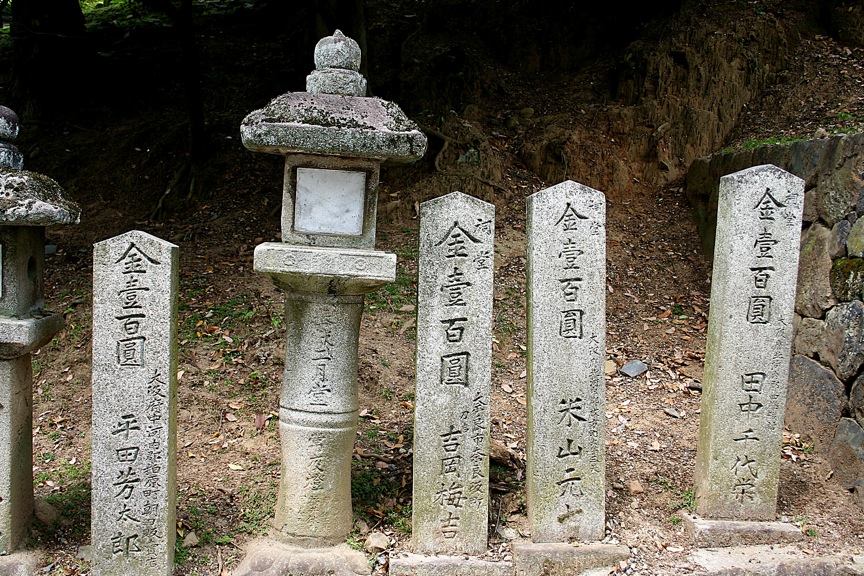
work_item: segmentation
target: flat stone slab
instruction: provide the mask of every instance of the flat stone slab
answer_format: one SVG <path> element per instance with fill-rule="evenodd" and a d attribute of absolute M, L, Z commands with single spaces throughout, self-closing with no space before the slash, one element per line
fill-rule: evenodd
<path fill-rule="evenodd" d="M 339 248 L 300 246 L 271 242 L 258 245 L 254 252 L 254 270 L 268 276 L 281 288 L 296 292 L 342 294 L 360 294 L 367 293 L 396 280 L 396 255 L 380 251 Z"/>
<path fill-rule="evenodd" d="M 864 573 L 864 566 L 851 563 L 849 557 L 814 557 L 806 555 L 798 548 L 791 546 L 782 547 L 762 545 L 758 546 L 747 546 L 719 549 L 706 549 L 694 551 L 689 558 L 690 563 L 700 568 L 699 574 L 706 576 L 848 576 Z"/>
<path fill-rule="evenodd" d="M 19 552 L 6 556 L 0 556 L 0 576 L 31 576 L 37 573 L 37 566 L 41 558 L 42 554 L 38 552 Z"/>
<path fill-rule="evenodd" d="M 630 555 L 629 547 L 623 545 L 595 544 L 581 545 L 561 543 L 540 543 L 518 542 L 513 544 L 515 576 L 574 576 L 592 572 L 615 565 L 622 560 L 627 560 Z"/>
<path fill-rule="evenodd" d="M 15 318 L 0 318 L 0 359 L 11 359 L 24 355 L 45 345 L 64 327 L 64 321 L 62 315 L 54 313 L 43 313 L 41 316 L 21 319 Z"/>
<path fill-rule="evenodd" d="M 410 553 L 400 557 L 391 557 L 389 567 L 389 576 L 512 576 L 515 568 L 511 562 L 492 562 L 466 556 L 453 556 L 437 555 L 429 556 Z"/>
<path fill-rule="evenodd" d="M 644 362 L 637 360 L 631 360 L 621 367 L 619 371 L 627 376 L 631 377 L 635 377 L 647 371 L 648 367 Z"/>
<path fill-rule="evenodd" d="M 755 545 L 788 543 L 802 540 L 804 536 L 798 528 L 791 524 L 780 522 L 758 521 L 712 520 L 701 518 L 694 514 L 681 513 L 682 521 L 687 532 L 697 547 L 726 547 L 744 545 Z"/>
<path fill-rule="evenodd" d="M 247 548 L 247 555 L 234 572 L 234 576 L 345 576 L 366 575 L 370 573 L 370 568 L 366 557 L 363 553 L 353 550 L 344 544 L 327 548 L 301 548 L 288 545 L 269 539 L 259 539 L 250 543 Z"/>

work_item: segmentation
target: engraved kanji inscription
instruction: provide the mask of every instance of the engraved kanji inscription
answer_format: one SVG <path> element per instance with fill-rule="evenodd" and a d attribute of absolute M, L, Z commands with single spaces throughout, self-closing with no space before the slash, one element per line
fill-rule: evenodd
<path fill-rule="evenodd" d="M 751 459 L 746 455 L 741 456 L 737 456 L 734 464 L 732 465 L 731 470 L 739 477 L 746 477 L 750 479 L 758 479 L 758 471 L 755 460 Z"/>
<path fill-rule="evenodd" d="M 122 339 L 117 342 L 117 357 L 119 366 L 124 367 L 141 367 L 144 363 L 144 349 L 145 337 L 140 336 L 138 337 L 128 338 Z"/>
<path fill-rule="evenodd" d="M 754 207 L 759 213 L 758 218 L 762 220 L 774 220 L 775 214 L 777 209 L 786 207 L 787 206 L 774 198 L 770 191 L 770 188 L 766 188 L 765 192 Z"/>
<path fill-rule="evenodd" d="M 763 384 L 767 375 L 762 372 L 753 372 L 744 374 L 740 377 L 742 378 L 741 389 L 746 392 L 761 393 Z"/>
<path fill-rule="evenodd" d="M 751 296 L 749 303 L 747 315 L 747 321 L 752 324 L 766 324 L 770 322 L 771 316 L 771 308 L 772 296 Z"/>
<path fill-rule="evenodd" d="M 566 338 L 574 338 L 581 339 L 583 336 L 583 310 L 578 309 L 562 310 L 560 314 L 559 333 L 560 336 Z"/>
<path fill-rule="evenodd" d="M 451 507 L 457 509 L 462 508 L 467 497 L 464 494 L 464 487 L 456 481 L 452 481 L 449 487 L 445 487 L 442 483 L 441 489 L 436 492 L 433 497 L 433 503 L 439 503 L 443 506 Z"/>
<path fill-rule="evenodd" d="M 580 220 L 587 220 L 588 217 L 577 212 L 575 208 L 568 202 L 560 218 L 555 223 L 556 226 L 560 224 L 564 231 L 574 231 L 578 229 L 578 224 Z"/>
<path fill-rule="evenodd" d="M 116 555 L 120 554 L 125 555 L 141 552 L 141 550 L 137 544 L 138 534 L 126 535 L 119 531 L 111 537 L 112 549 L 112 554 Z"/>
<path fill-rule="evenodd" d="M 446 249 L 445 258 L 468 258 L 468 253 L 466 245 L 466 240 L 476 244 L 482 242 L 469 232 L 459 225 L 458 221 L 454 221 L 453 225 L 447 231 L 440 241 L 435 244 L 435 246 L 445 245 Z"/>
<path fill-rule="evenodd" d="M 115 425 L 112 430 L 112 435 L 116 435 L 123 434 L 124 438 L 128 439 L 130 431 L 139 431 L 141 428 L 136 416 L 133 414 L 128 414 L 126 415 L 122 415 L 120 420 Z"/>
<path fill-rule="evenodd" d="M 468 321 L 467 317 L 457 317 L 455 318 L 441 320 L 441 323 L 445 325 L 445 335 L 447 343 L 461 343 L 465 328 L 464 324 Z"/>
<path fill-rule="evenodd" d="M 139 451 L 139 447 L 128 447 L 116 449 L 117 461 L 121 463 L 134 462 L 137 460 L 138 455 Z"/>
<path fill-rule="evenodd" d="M 461 352 L 445 355 L 441 357 L 441 383 L 444 385 L 451 385 L 468 387 L 468 374 L 470 353 L 466 352 Z"/>
<path fill-rule="evenodd" d="M 558 411 L 561 415 L 558 422 L 560 424 L 564 424 L 569 427 L 571 426 L 573 422 L 583 422 L 587 419 L 582 415 L 583 405 L 582 406 L 583 400 L 579 397 L 570 399 L 565 398 L 560 401 L 558 407 Z"/>
<path fill-rule="evenodd" d="M 780 242 L 774 239 L 772 233 L 766 228 L 765 228 L 758 234 L 753 247 L 756 248 L 756 258 L 773 258 L 773 254 L 772 250 L 774 246 Z"/>
<path fill-rule="evenodd" d="M 449 511 L 446 517 L 442 517 L 441 522 L 441 531 L 444 538 L 452 539 L 458 534 L 460 517 L 451 511 Z"/>
<path fill-rule="evenodd" d="M 576 302 L 582 278 L 571 277 L 571 278 L 559 279 L 560 286 L 564 300 L 568 302 Z"/>
<path fill-rule="evenodd" d="M 741 412 L 746 414 L 749 420 L 750 415 L 758 412 L 762 409 L 764 405 L 756 400 L 754 394 L 747 394 L 747 400 L 738 404 Z"/>
<path fill-rule="evenodd" d="M 579 269 L 577 262 L 578 257 L 585 253 L 577 247 L 577 242 L 572 238 L 567 238 L 558 256 L 562 261 L 562 267 L 566 270 L 575 270 Z"/>
<path fill-rule="evenodd" d="M 584 495 L 580 485 L 582 481 L 581 477 L 575 475 L 576 469 L 574 468 L 569 468 L 565 470 L 566 477 L 556 483 L 561 489 L 559 496 L 574 496 L 579 497 Z"/>
<path fill-rule="evenodd" d="M 758 442 L 759 439 L 752 428 L 748 428 L 748 429 L 741 432 L 737 437 L 733 438 L 734 441 L 747 443 L 745 442 L 751 441 Z"/>
<path fill-rule="evenodd" d="M 447 282 L 441 286 L 441 290 L 445 295 L 444 306 L 450 307 L 457 306 L 463 307 L 467 305 L 465 298 L 465 292 L 466 288 L 471 286 L 472 284 L 464 279 L 464 272 L 454 265 L 453 272 L 446 276 Z"/>
<path fill-rule="evenodd" d="M 562 459 L 570 457 L 581 457 L 583 449 L 582 446 L 575 445 L 573 439 L 566 439 L 566 450 L 563 446 L 558 448 L 557 458 Z"/>
<path fill-rule="evenodd" d="M 753 273 L 754 287 L 758 289 L 767 289 L 769 280 L 771 277 L 771 273 L 776 269 L 772 266 L 764 266 L 760 267 L 751 267 L 750 269 Z"/>

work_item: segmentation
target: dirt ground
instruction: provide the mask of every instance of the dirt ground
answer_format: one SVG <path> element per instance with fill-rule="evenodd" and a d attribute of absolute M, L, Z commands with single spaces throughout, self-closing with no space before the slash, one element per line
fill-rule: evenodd
<path fill-rule="evenodd" d="M 285 351 L 281 292 L 252 269 L 253 249 L 260 242 L 278 240 L 282 169 L 279 160 L 243 150 L 236 132 L 243 114 L 264 103 L 220 112 L 211 129 L 218 135 L 209 193 L 177 212 L 150 220 L 148 207 L 112 196 L 112 186 L 162 187 L 169 178 L 170 146 L 153 136 L 153 111 L 98 113 L 44 127 L 22 144 L 30 168 L 50 175 L 67 187 L 83 209 L 82 225 L 48 230 L 48 242 L 58 250 L 46 259 L 46 307 L 64 314 L 67 328 L 34 356 L 34 474 L 36 495 L 60 514 L 56 521 L 45 511 L 34 525 L 30 545 L 47 552 L 46 574 L 88 574 L 89 566 L 78 550 L 89 541 L 91 278 L 93 243 L 134 227 L 180 245 L 178 493 L 176 575 L 228 575 L 243 556 L 243 544 L 267 531 L 279 479 L 278 402 Z M 710 289 L 711 264 L 702 253 L 681 185 L 652 190 L 635 183 L 627 190 L 607 190 L 607 540 L 629 545 L 632 557 L 615 574 L 684 574 L 697 570 L 687 559 L 692 549 L 680 523 L 680 512 L 693 504 L 692 484 Z M 378 248 L 398 254 L 397 281 L 367 297 L 361 326 L 359 376 L 361 419 L 356 442 L 352 487 L 356 524 L 349 543 L 361 547 L 369 531 L 382 531 L 391 541 L 387 550 L 369 556 L 376 573 L 385 571 L 390 554 L 406 551 L 410 535 L 417 257 L 417 202 L 455 188 L 453 175 L 442 174 L 434 160 L 446 142 L 432 135 L 428 157 L 414 168 L 384 170 L 379 199 Z M 465 129 L 483 131 L 488 152 L 498 161 L 493 186 L 470 184 L 496 205 L 496 239 L 492 397 L 493 455 L 489 558 L 508 559 L 512 539 L 529 536 L 524 498 L 525 415 L 525 196 L 551 185 L 523 168 L 514 150 L 521 133 L 505 123 L 508 113 L 526 105 L 523 88 L 474 105 Z M 776 89 L 750 111 L 734 145 L 771 136 L 809 136 L 820 127 L 831 133 L 864 116 L 861 82 L 863 54 L 816 35 L 804 41 L 796 62 L 811 78 L 789 90 Z M 831 469 L 791 429 L 784 443 L 778 513 L 807 534 L 801 548 L 806 555 L 864 554 L 864 516 L 848 492 L 831 480 Z M 650 370 L 634 379 L 616 369 L 634 358 L 645 362 Z M 236 96 L 236 84 L 228 84 L 222 99 Z M 176 123 L 175 110 L 158 122 Z M 542 97 L 565 99 L 568 91 Z"/>

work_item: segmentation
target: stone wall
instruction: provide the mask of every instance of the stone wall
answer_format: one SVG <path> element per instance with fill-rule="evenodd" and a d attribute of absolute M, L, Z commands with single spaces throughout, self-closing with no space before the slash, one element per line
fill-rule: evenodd
<path fill-rule="evenodd" d="M 829 460 L 839 481 L 859 494 L 860 503 L 864 503 L 864 344 L 864 183 L 864 133 L 760 148 L 699 159 L 693 162 L 687 175 L 687 196 L 693 208 L 703 246 L 707 254 L 713 254 L 716 224 L 718 183 L 721 176 L 760 164 L 774 164 L 804 179 L 806 189 L 795 312 L 793 354 L 790 369 L 786 422 L 791 431 L 809 437 L 818 453 Z"/>

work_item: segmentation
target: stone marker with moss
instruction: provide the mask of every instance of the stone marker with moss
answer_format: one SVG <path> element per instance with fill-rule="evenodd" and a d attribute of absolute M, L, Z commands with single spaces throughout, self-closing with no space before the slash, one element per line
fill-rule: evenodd
<path fill-rule="evenodd" d="M 417 371 L 414 446 L 413 522 L 412 545 L 415 552 L 427 554 L 483 554 L 487 548 L 489 485 L 488 476 L 492 332 L 494 206 L 458 191 L 423 203 L 420 208 L 420 252 L 418 280 Z"/>
<path fill-rule="evenodd" d="M 630 556 L 628 547 L 596 543 L 605 536 L 605 387 L 606 199 L 603 193 L 570 180 L 532 194 L 527 200 L 527 393 L 528 422 L 526 491 L 532 541 L 513 544 L 514 567 L 518 575 L 577 574 L 587 570 L 609 571 L 610 567 Z M 574 540 L 592 544 L 574 546 Z"/>
<path fill-rule="evenodd" d="M 781 456 L 780 456 L 791 345 L 804 189 L 804 181 L 772 165 L 763 165 L 732 174 L 721 179 L 705 371 L 695 477 L 696 513 L 709 520 L 775 521 Z M 729 524 L 734 531 L 748 532 Z"/>

